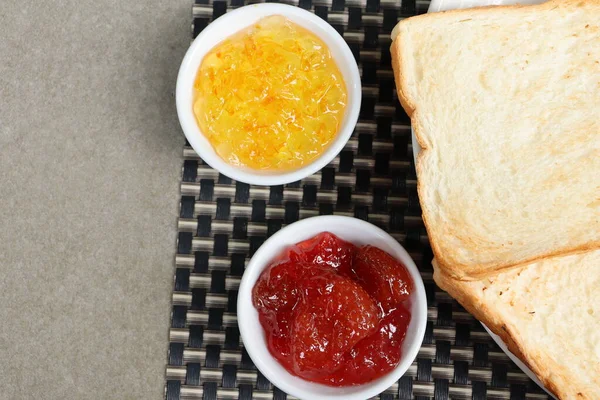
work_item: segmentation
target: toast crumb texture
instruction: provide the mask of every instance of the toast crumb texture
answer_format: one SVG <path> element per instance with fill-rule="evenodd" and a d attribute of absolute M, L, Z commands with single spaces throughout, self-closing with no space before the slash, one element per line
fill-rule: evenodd
<path fill-rule="evenodd" d="M 502 272 L 496 276 L 475 281 L 462 281 L 448 276 L 434 261 L 434 278 L 436 283 L 454 297 L 471 313 L 501 338 L 512 352 L 527 364 L 549 390 L 561 399 L 600 400 L 600 249 L 582 254 L 554 257 Z"/>
<path fill-rule="evenodd" d="M 558 255 L 575 254 L 600 247 L 600 0 L 576 1 L 554 0 L 540 5 L 489 7 L 422 15 L 401 21 L 395 29 L 397 36 L 391 45 L 392 60 L 400 101 L 411 118 L 416 137 L 423 149 L 417 159 L 418 189 L 424 219 L 436 259 L 448 275 L 465 280 L 479 279 L 507 268 Z"/>

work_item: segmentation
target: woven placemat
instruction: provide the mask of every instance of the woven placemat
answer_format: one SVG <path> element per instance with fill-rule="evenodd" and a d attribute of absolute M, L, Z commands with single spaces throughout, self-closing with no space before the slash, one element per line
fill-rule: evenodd
<path fill-rule="evenodd" d="M 478 322 L 444 292 L 437 288 L 432 279 L 432 254 L 420 214 L 412 150 L 409 119 L 400 106 L 396 95 L 389 50 L 391 30 L 400 19 L 427 11 L 428 1 L 402 0 L 296 0 L 288 3 L 310 10 L 330 23 L 346 40 L 357 60 L 361 71 L 363 99 L 359 120 L 352 138 L 336 159 L 321 171 L 299 182 L 283 186 L 261 187 L 232 181 L 203 163 L 186 143 L 181 188 L 181 203 L 165 396 L 170 400 L 189 398 L 218 399 L 281 399 L 292 398 L 275 387 L 256 369 L 241 343 L 236 316 L 237 291 L 246 263 L 264 241 L 283 226 L 303 218 L 324 214 L 354 216 L 378 225 L 395 237 L 408 251 L 420 269 L 424 280 L 429 304 L 428 322 L 424 343 L 417 358 L 404 377 L 377 398 L 384 399 L 548 399 L 547 395 L 521 372 L 496 345 Z M 197 1 L 193 8 L 193 32 L 195 36 L 214 19 L 228 11 L 245 4 L 244 0 L 212 1 Z"/>

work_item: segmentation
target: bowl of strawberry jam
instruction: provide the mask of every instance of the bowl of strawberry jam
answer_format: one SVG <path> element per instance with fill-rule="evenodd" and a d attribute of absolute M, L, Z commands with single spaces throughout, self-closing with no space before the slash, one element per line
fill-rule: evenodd
<path fill-rule="evenodd" d="M 299 221 L 284 228 L 267 240 L 252 257 L 243 276 L 238 295 L 238 322 L 244 346 L 256 366 L 273 384 L 289 394 L 302 399 L 366 399 L 385 391 L 404 374 L 415 358 L 423 340 L 427 317 L 426 297 L 419 271 L 409 255 L 393 237 L 374 225 L 355 218 L 336 216 L 320 216 Z"/>

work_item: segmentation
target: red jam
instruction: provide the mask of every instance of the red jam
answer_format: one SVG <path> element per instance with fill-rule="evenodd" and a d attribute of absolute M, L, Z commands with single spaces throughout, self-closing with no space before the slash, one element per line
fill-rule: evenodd
<path fill-rule="evenodd" d="M 266 335 L 269 352 L 291 373 L 307 380 L 332 386 L 348 386 L 366 383 L 381 377 L 397 366 L 401 357 L 401 348 L 411 316 L 409 299 L 413 286 L 408 272 L 400 262 L 384 251 L 374 246 L 357 247 L 328 232 L 324 232 L 312 238 L 297 244 L 280 254 L 260 276 L 253 290 L 253 302 Z"/>

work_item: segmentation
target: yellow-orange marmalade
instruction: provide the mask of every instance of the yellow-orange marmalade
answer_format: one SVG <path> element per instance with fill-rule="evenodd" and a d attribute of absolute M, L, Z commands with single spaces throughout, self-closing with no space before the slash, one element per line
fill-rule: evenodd
<path fill-rule="evenodd" d="M 230 164 L 264 170 L 291 170 L 305 165 L 322 153 L 334 138 L 343 119 L 347 100 L 346 87 L 342 76 L 325 43 L 312 33 L 281 16 L 270 16 L 260 20 L 255 24 L 233 35 L 213 48 L 203 59 L 194 84 L 195 94 L 193 108 L 198 124 L 219 155 Z"/>

